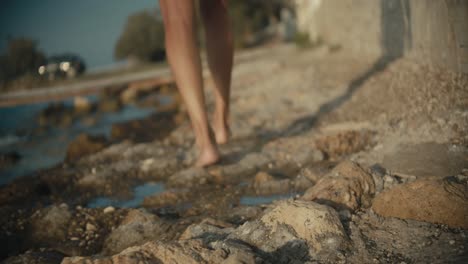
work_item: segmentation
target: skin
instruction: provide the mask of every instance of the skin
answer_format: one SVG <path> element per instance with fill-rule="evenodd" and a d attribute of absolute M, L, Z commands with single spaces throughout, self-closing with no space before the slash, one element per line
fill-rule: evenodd
<path fill-rule="evenodd" d="M 160 0 L 160 6 L 164 20 L 166 49 L 168 60 L 170 65 L 180 93 L 187 108 L 196 139 L 196 144 L 200 151 L 195 167 L 203 167 L 211 165 L 219 161 L 220 157 L 217 145 L 226 143 L 229 138 L 229 107 L 230 87 L 233 56 L 233 46 L 227 10 L 227 4 L 225 0 L 200 0 L 200 11 L 206 37 L 206 48 L 208 63 L 214 82 L 215 108 L 212 119 L 213 123 L 211 128 L 208 121 L 207 113 L 205 109 L 205 103 L 201 62 L 197 41 L 195 25 L 195 7 L 194 0 Z"/>

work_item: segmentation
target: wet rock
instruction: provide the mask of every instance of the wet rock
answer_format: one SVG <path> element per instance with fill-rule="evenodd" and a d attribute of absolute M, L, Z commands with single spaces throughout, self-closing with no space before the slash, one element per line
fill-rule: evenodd
<path fill-rule="evenodd" d="M 67 150 L 66 159 L 67 161 L 71 161 L 76 160 L 84 156 L 95 153 L 105 148 L 107 140 L 102 136 L 93 136 L 83 133 L 78 136 L 74 141 L 70 143 Z"/>
<path fill-rule="evenodd" d="M 104 207 L 103 211 L 105 214 L 114 212 L 115 210 L 115 208 L 111 206 L 109 206 L 105 208 Z"/>
<path fill-rule="evenodd" d="M 71 219 L 72 215 L 67 206 L 61 206 L 53 205 L 37 212 L 33 215 L 31 220 L 32 234 L 33 240 L 48 243 L 52 241 L 54 243 L 62 241 L 66 238 L 67 230 L 69 222 Z"/>
<path fill-rule="evenodd" d="M 180 190 L 174 191 L 176 190 L 168 190 L 157 194 L 145 197 L 142 206 L 147 207 L 158 207 L 175 205 L 188 199 L 189 195 L 189 191 Z"/>
<path fill-rule="evenodd" d="M 175 125 L 174 118 L 176 112 L 159 112 L 138 120 L 132 120 L 127 122 L 123 122 L 112 125 L 111 134 L 111 139 L 118 140 L 129 139 L 135 142 L 148 142 L 152 141 L 156 139 L 161 139 L 169 135 L 170 132 L 174 129 Z"/>
<path fill-rule="evenodd" d="M 269 181 L 273 181 L 274 179 L 275 178 L 266 172 L 262 171 L 260 171 L 255 175 L 254 182 L 254 187 L 262 184 Z"/>
<path fill-rule="evenodd" d="M 100 100 L 98 104 L 98 111 L 101 112 L 116 112 L 120 110 L 122 106 L 122 104 L 119 99 L 119 98 L 106 96 Z"/>
<path fill-rule="evenodd" d="M 350 161 L 344 161 L 336 167 L 325 177 L 321 179 L 312 187 L 308 189 L 301 199 L 311 201 L 315 201 L 320 203 L 327 204 L 339 210 L 343 210 L 344 209 L 353 211 L 361 207 L 369 207 L 371 204 L 371 200 L 375 192 L 375 185 L 372 176 L 357 164 Z"/>
<path fill-rule="evenodd" d="M 176 158 L 170 155 L 166 155 L 165 157 L 152 157 L 141 161 L 139 169 L 142 174 L 152 178 L 153 179 L 161 177 L 166 178 L 176 170 L 180 164 Z"/>
<path fill-rule="evenodd" d="M 154 215 L 142 210 L 135 210 L 130 211 L 126 217 L 122 221 L 121 225 L 119 226 L 111 232 L 105 241 L 103 247 L 103 252 L 108 255 L 115 254 L 131 246 L 141 245 L 148 241 L 158 239 L 162 232 L 159 219 Z"/>
<path fill-rule="evenodd" d="M 22 264 L 26 263 L 43 264 L 55 264 L 55 263 L 59 264 L 65 256 L 64 254 L 53 250 L 47 249 L 41 249 L 37 250 L 30 250 L 18 256 L 11 257 L 7 259 L 2 261 L 2 263 L 7 264 Z"/>
<path fill-rule="evenodd" d="M 396 186 L 377 195 L 372 205 L 372 209 L 377 213 L 383 216 L 390 217 L 395 217 L 403 219 L 411 219 L 434 223 L 445 224 L 452 227 L 457 227 L 468 228 L 468 185 L 466 181 L 462 181 L 454 177 L 447 177 L 443 179 L 438 178 L 420 179 L 409 183 Z"/>
<path fill-rule="evenodd" d="M 88 98 L 80 96 L 76 96 L 78 97 L 74 97 L 73 101 L 74 111 L 77 114 L 82 114 L 87 113 L 92 110 L 93 105 L 92 104 L 89 100 Z"/>
<path fill-rule="evenodd" d="M 110 170 L 102 170 L 100 171 L 94 171 L 84 176 L 78 180 L 77 184 L 78 186 L 87 187 L 100 187 L 104 186 L 109 182 L 113 175 L 112 171 Z"/>
<path fill-rule="evenodd" d="M 193 167 L 178 172 L 172 175 L 167 181 L 167 185 L 171 187 L 181 187 L 179 186 L 189 187 L 195 185 L 201 185 L 206 184 L 215 180 L 216 179 L 203 168 L 197 168 Z"/>
<path fill-rule="evenodd" d="M 257 221 L 247 222 L 234 231 L 229 237 L 240 239 L 266 252 L 276 252 L 278 257 L 285 258 L 284 261 L 307 261 L 312 257 L 325 258 L 329 256 L 346 245 L 347 238 L 337 213 L 330 207 L 311 202 L 299 201 L 282 201 L 275 206 L 272 210 L 268 212 Z"/>
<path fill-rule="evenodd" d="M 266 168 L 271 161 L 270 157 L 264 154 L 253 152 L 255 153 L 250 153 L 244 156 L 238 163 L 229 165 L 216 167 L 208 171 L 216 180 L 226 182 L 237 182 L 250 175 L 253 175 L 260 170 Z"/>
<path fill-rule="evenodd" d="M 256 173 L 254 180 L 253 187 L 257 195 L 258 194 L 262 195 L 271 194 L 284 193 L 290 190 L 291 181 L 288 179 L 276 179 L 271 175 L 263 171 Z"/>
<path fill-rule="evenodd" d="M 8 153 L 0 153 L 0 170 L 3 169 L 7 168 L 17 163 L 21 158 L 21 156 L 16 152 L 10 152 Z"/>

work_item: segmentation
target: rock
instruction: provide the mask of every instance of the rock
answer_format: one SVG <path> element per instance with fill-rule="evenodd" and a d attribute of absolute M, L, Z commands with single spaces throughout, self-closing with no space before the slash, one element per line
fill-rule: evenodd
<path fill-rule="evenodd" d="M 336 165 L 337 164 L 333 162 L 323 161 L 325 162 L 320 162 L 311 164 L 300 169 L 299 175 L 300 175 L 315 183 L 320 179 L 327 175 Z"/>
<path fill-rule="evenodd" d="M 332 252 L 341 247 L 346 240 L 346 236 L 338 215 L 334 210 L 326 206 L 310 202 L 298 201 L 288 201 L 282 202 L 271 211 L 265 214 L 260 220 L 274 232 L 281 225 L 287 225 L 293 229 L 299 238 L 307 241 L 309 246 L 313 248 L 315 252 L 326 251 Z"/>
<path fill-rule="evenodd" d="M 125 225 L 127 224 L 136 223 L 140 223 L 155 222 L 159 220 L 159 218 L 155 215 L 147 212 L 146 210 L 142 209 L 132 209 L 127 213 L 126 217 L 122 220 L 121 224 Z"/>
<path fill-rule="evenodd" d="M 238 206 L 229 210 L 226 217 L 228 222 L 237 224 L 239 225 L 251 220 L 255 219 L 257 216 L 261 214 L 262 210 L 262 209 L 256 206 Z"/>
<path fill-rule="evenodd" d="M 157 112 L 147 117 L 140 119 L 136 120 L 132 120 L 125 122 L 116 123 L 112 125 L 111 134 L 111 139 L 118 140 L 129 139 L 135 142 L 148 142 L 152 141 L 156 139 L 162 139 L 169 135 L 175 126 L 174 120 L 175 112 Z"/>
<path fill-rule="evenodd" d="M 403 219 L 410 219 L 434 223 L 445 224 L 452 227 L 460 227 L 468 229 L 468 185 L 466 181 L 462 181 L 458 178 L 454 177 L 439 178 L 433 177 L 434 178 L 419 179 L 409 183 L 399 185 L 384 191 L 375 197 L 371 208 L 377 213 L 386 217 L 395 217 Z"/>
<path fill-rule="evenodd" d="M 31 222 L 32 230 L 32 234 L 33 240 L 49 243 L 50 241 L 59 242 L 66 238 L 68 224 L 71 219 L 72 215 L 68 208 L 68 207 L 53 205 L 35 213 L 32 217 Z"/>
<path fill-rule="evenodd" d="M 188 240 L 168 244 L 156 241 L 147 242 L 143 245 L 139 246 L 130 247 L 116 255 L 109 257 L 69 257 L 63 259 L 62 264 L 92 263 L 95 264 L 118 263 L 132 264 L 147 263 L 182 263 L 187 264 L 210 263 L 257 263 L 257 259 L 251 249 L 241 244 L 230 241 L 223 243 L 213 243 L 208 247 L 204 245 L 203 241 L 199 240 Z M 259 262 L 262 259 L 258 258 Z"/>
<path fill-rule="evenodd" d="M 364 150 L 368 147 L 374 145 L 374 138 L 376 132 L 364 129 L 356 131 L 354 130 L 345 131 L 341 131 L 333 135 L 328 135 L 316 140 L 316 145 L 318 149 L 325 153 L 329 158 L 334 159 L 340 156 L 357 152 Z"/>
<path fill-rule="evenodd" d="M 106 213 L 111 213 L 115 211 L 115 208 L 111 206 L 109 206 L 105 208 L 104 207 L 103 211 L 106 215 Z"/>
<path fill-rule="evenodd" d="M 282 193 L 288 192 L 290 189 L 290 181 L 289 179 L 285 179 L 277 180 L 272 176 L 269 174 L 265 172 L 262 171 L 257 173 L 254 179 L 253 185 L 254 191 L 255 189 L 256 194 L 262 195 Z"/>
<path fill-rule="evenodd" d="M 123 104 L 128 104 L 134 102 L 137 97 L 138 93 L 139 92 L 135 89 L 128 87 L 130 88 L 125 89 L 120 95 L 120 100 L 121 100 Z"/>
<path fill-rule="evenodd" d="M 254 182 L 254 187 L 262 184 L 269 181 L 273 181 L 274 179 L 275 178 L 266 172 L 262 171 L 260 171 L 255 175 Z"/>
<path fill-rule="evenodd" d="M 230 234 L 228 238 L 242 240 L 262 250 L 271 254 L 275 262 L 280 263 L 289 263 L 295 261 L 306 261 L 310 260 L 312 256 L 322 259 L 328 258 L 346 245 L 347 238 L 337 213 L 330 207 L 311 202 L 301 201 L 282 201 L 258 220 L 245 223 Z"/>
<path fill-rule="evenodd" d="M 344 161 L 336 167 L 325 177 L 320 179 L 317 184 L 307 190 L 305 194 L 301 198 L 302 200 L 313 201 L 329 205 L 339 210 L 345 209 L 353 211 L 361 207 L 369 207 L 371 204 L 371 199 L 375 193 L 375 185 L 372 176 L 357 164 L 350 161 Z"/>
<path fill-rule="evenodd" d="M 21 255 L 9 257 L 9 258 L 2 260 L 2 263 L 7 264 L 21 264 L 25 263 L 44 264 L 56 264 L 61 263 L 62 259 L 67 255 L 52 249 L 45 249 L 41 248 L 43 249 L 29 250 L 21 254 Z"/>
<path fill-rule="evenodd" d="M 0 170 L 3 169 L 10 167 L 17 163 L 21 158 L 21 156 L 16 152 L 10 152 L 8 153 L 0 153 Z"/>
<path fill-rule="evenodd" d="M 69 145 L 67 150 L 66 159 L 67 161 L 71 161 L 76 160 L 84 156 L 95 153 L 105 148 L 107 142 L 105 136 L 93 136 L 86 134 L 82 133 L 73 141 Z"/>
<path fill-rule="evenodd" d="M 188 190 L 187 191 L 183 190 L 167 190 L 169 191 L 165 191 L 149 196 L 145 197 L 143 201 L 142 206 L 146 207 L 150 207 L 154 208 L 172 205 L 176 205 L 176 204 L 187 200 L 190 194 Z"/>
<path fill-rule="evenodd" d="M 101 112 L 116 112 L 120 110 L 122 106 L 122 104 L 119 99 L 120 98 L 104 97 L 99 102 L 98 107 L 98 111 Z"/>
<path fill-rule="evenodd" d="M 182 186 L 185 187 L 189 187 L 195 185 L 200 185 L 209 183 L 216 180 L 216 178 L 207 172 L 205 169 L 201 168 L 192 167 L 178 172 L 174 174 L 168 179 L 167 184 L 170 187 L 178 187 Z"/>
<path fill-rule="evenodd" d="M 90 223 L 86 223 L 86 231 L 91 232 L 93 232 L 97 230 L 96 226 Z"/>
<path fill-rule="evenodd" d="M 93 173 L 88 174 L 84 176 L 77 181 L 77 185 L 85 187 L 101 187 L 106 185 L 110 180 L 114 174 L 112 171 L 108 170 L 101 170 L 101 171 Z"/>
<path fill-rule="evenodd" d="M 89 100 L 88 98 L 80 96 L 75 96 L 73 100 L 74 112 L 78 114 L 87 113 L 92 109 L 92 105 Z"/>
<path fill-rule="evenodd" d="M 141 245 L 148 241 L 158 239 L 164 231 L 161 227 L 158 217 L 145 211 L 135 209 L 130 211 L 126 217 L 122 221 L 120 226 L 119 226 L 111 232 L 105 241 L 103 247 L 103 252 L 107 255 L 115 254 L 131 246 Z"/>
<path fill-rule="evenodd" d="M 232 227 L 232 225 L 215 219 L 207 218 L 200 223 L 191 225 L 188 227 L 186 229 L 179 238 L 179 240 L 186 240 L 190 239 L 203 237 L 206 239 L 215 239 L 220 240 L 227 236 L 227 232 L 226 228 Z"/>

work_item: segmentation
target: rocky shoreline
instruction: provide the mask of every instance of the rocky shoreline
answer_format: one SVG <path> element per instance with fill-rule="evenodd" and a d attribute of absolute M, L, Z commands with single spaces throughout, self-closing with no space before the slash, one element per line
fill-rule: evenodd
<path fill-rule="evenodd" d="M 139 142 L 129 134 L 149 130 L 143 121 L 133 126 L 130 133 L 121 130 L 119 140 L 79 155 L 55 167 L 14 181 L 0 188 L 2 258 L 5 263 L 464 263 L 468 258 L 468 201 L 467 130 L 468 76 L 414 64 L 406 59 L 399 59 L 368 73 L 375 65 L 373 59 L 354 58 L 342 52 L 323 47 L 313 50 L 297 50 L 294 46 L 280 45 L 267 50 L 255 50 L 236 62 L 233 81 L 232 119 L 233 139 L 221 148 L 223 159 L 220 164 L 204 169 L 191 168 L 194 159 L 193 138 L 184 113 L 165 116 L 175 124 L 154 140 Z M 115 197 L 123 200 L 131 198 L 135 187 L 147 183 L 161 183 L 163 191 L 146 196 L 138 208 L 122 208 L 114 206 L 92 208 L 88 205 L 97 197 Z M 284 197 L 271 203 L 259 203 L 255 197 Z M 212 97 L 210 93 L 207 100 L 212 109 Z M 149 128 L 159 130 L 161 125 Z"/>

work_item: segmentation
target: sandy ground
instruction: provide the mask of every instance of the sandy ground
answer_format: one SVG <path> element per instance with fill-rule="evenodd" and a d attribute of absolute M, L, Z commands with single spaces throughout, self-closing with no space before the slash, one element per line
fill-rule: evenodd
<path fill-rule="evenodd" d="M 2 258 L 8 263 L 80 263 L 88 261 L 95 263 L 140 263 L 285 263 L 461 263 L 467 259 L 468 188 L 467 182 L 468 76 L 416 64 L 408 59 L 360 58 L 324 46 L 310 50 L 302 50 L 290 45 L 280 45 L 249 51 L 237 59 L 233 75 L 231 128 L 234 133 L 231 142 L 221 147 L 223 158 L 221 164 L 205 169 L 191 168 L 195 154 L 190 126 L 183 113 L 174 115 L 175 129 L 150 142 L 119 141 L 96 153 L 13 182 L 0 189 L 1 223 Z M 164 191 L 146 196 L 136 209 L 113 207 L 89 208 L 90 201 L 101 196 L 130 199 L 135 186 L 150 183 L 163 184 Z M 211 83 L 207 80 L 208 108 L 212 109 Z"/>

